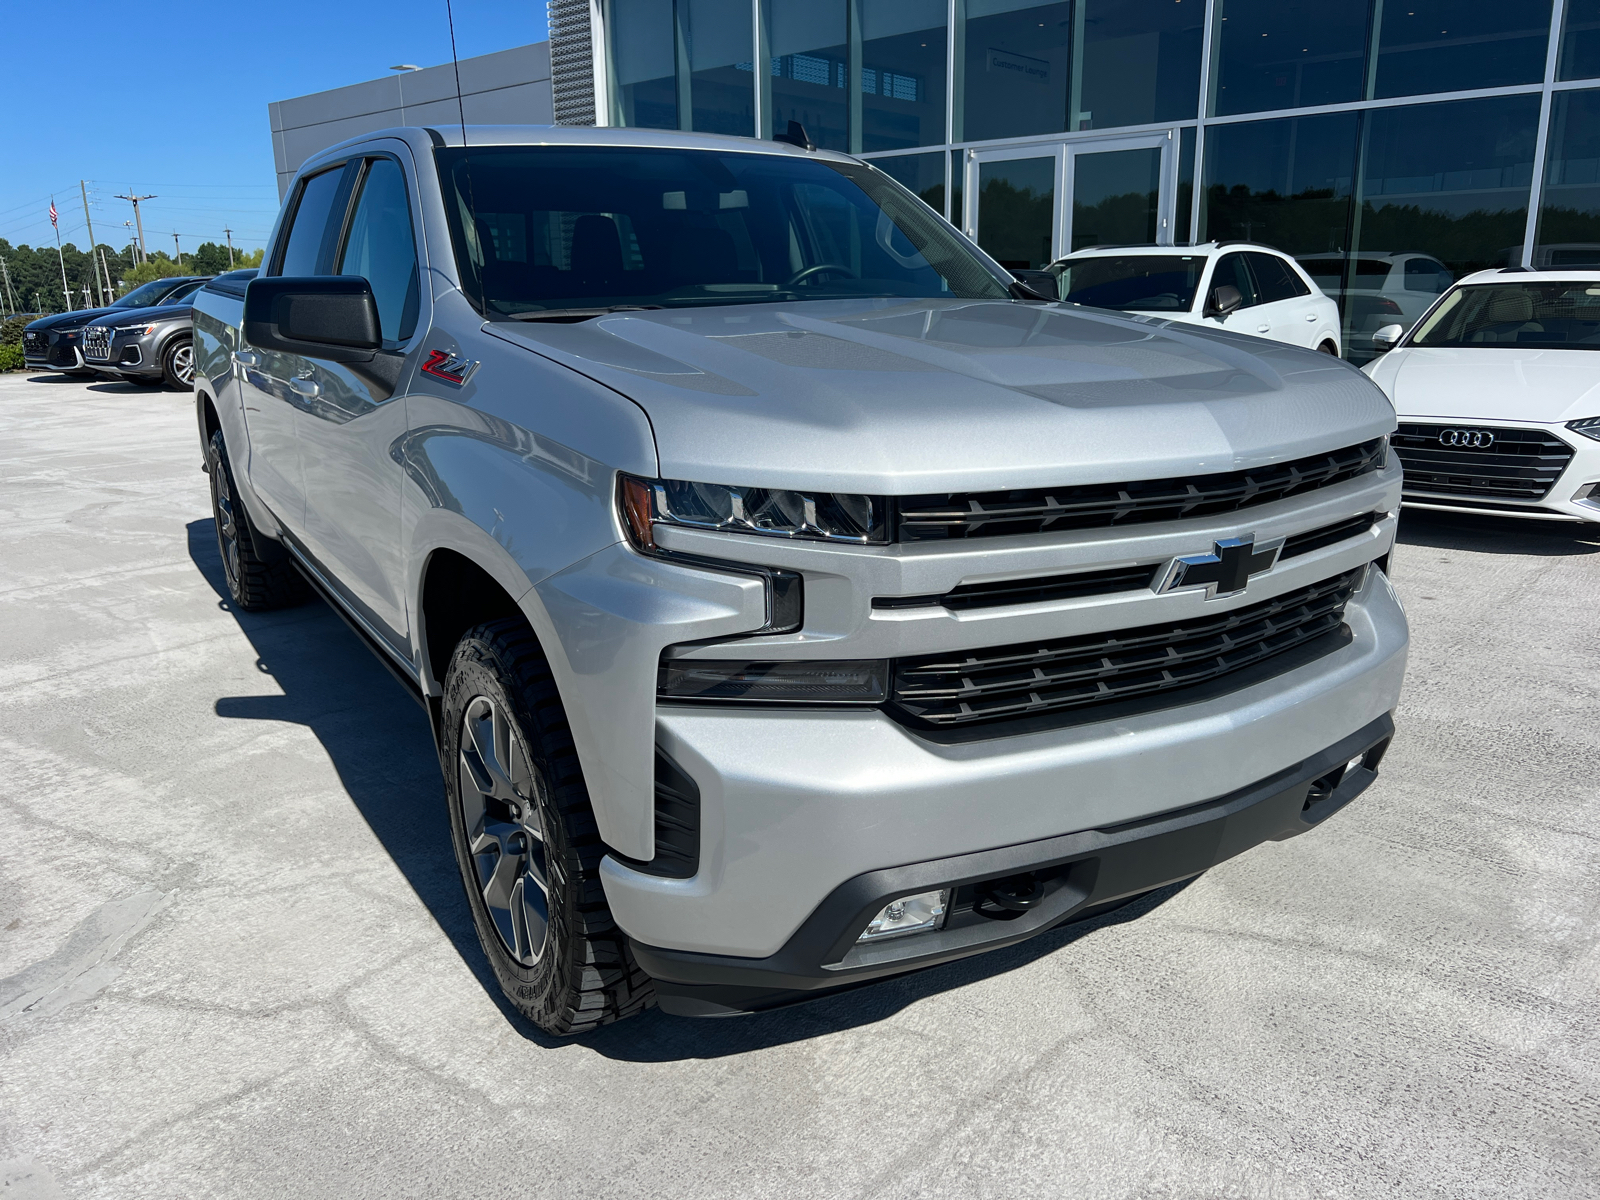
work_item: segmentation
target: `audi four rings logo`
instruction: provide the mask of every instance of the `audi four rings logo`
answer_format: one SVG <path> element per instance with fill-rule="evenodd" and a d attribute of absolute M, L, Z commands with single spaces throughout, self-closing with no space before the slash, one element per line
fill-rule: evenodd
<path fill-rule="evenodd" d="M 1440 444 L 1447 447 L 1472 448 L 1487 448 L 1493 445 L 1495 439 L 1493 431 L 1487 430 L 1459 429 L 1445 429 L 1440 434 L 1438 439 Z"/>

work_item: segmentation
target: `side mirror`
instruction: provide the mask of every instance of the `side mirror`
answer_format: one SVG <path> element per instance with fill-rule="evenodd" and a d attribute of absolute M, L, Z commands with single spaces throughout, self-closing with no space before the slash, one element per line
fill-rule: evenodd
<path fill-rule="evenodd" d="M 1231 285 L 1220 285 L 1213 290 L 1204 316 L 1225 316 L 1236 310 L 1242 305 L 1243 297 L 1239 289 Z"/>
<path fill-rule="evenodd" d="M 1381 353 L 1391 350 L 1404 335 L 1405 331 L 1402 325 L 1396 324 L 1389 324 L 1378 329 L 1372 335 L 1372 339 L 1375 350 Z"/>
<path fill-rule="evenodd" d="M 258 349 L 296 354 L 341 363 L 370 363 L 382 344 L 379 315 L 369 282 L 360 276 L 261 277 L 250 282 L 245 293 L 243 332 L 245 341 Z"/>
<path fill-rule="evenodd" d="M 1012 289 L 1014 294 L 1023 299 L 1035 298 L 1045 300 L 1060 300 L 1058 277 L 1048 270 L 1015 269 L 1010 272 L 1019 286 Z"/>

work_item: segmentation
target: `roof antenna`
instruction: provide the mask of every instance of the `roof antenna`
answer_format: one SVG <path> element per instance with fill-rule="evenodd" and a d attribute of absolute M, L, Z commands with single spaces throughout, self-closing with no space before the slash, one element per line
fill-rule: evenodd
<path fill-rule="evenodd" d="M 467 136 L 459 71 L 459 65 L 453 21 L 453 9 L 451 0 L 446 0 L 447 12 L 452 50 L 452 62 L 455 80 L 458 104 L 458 111 L 462 132 L 464 150 L 467 144 Z"/>
<path fill-rule="evenodd" d="M 814 151 L 816 146 L 802 123 L 791 118 L 788 122 L 786 132 L 774 135 L 773 141 L 795 145 L 807 151 Z"/>

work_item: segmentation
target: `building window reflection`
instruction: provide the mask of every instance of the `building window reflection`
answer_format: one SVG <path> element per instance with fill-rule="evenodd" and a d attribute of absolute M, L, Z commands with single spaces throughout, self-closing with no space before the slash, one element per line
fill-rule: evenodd
<path fill-rule="evenodd" d="M 1197 110 L 1205 8 L 1203 0 L 1079 0 L 1075 28 L 1080 49 L 1074 55 L 1075 68 L 1068 128 L 1072 130 L 1100 129 L 1192 118 Z"/>
<path fill-rule="evenodd" d="M 847 0 L 824 0 L 799 4 L 777 0 L 764 0 L 762 11 L 765 39 L 764 55 L 770 67 L 764 78 L 768 136 L 785 131 L 790 120 L 800 121 L 818 147 L 844 151 L 855 149 L 851 137 L 852 119 Z"/>
<path fill-rule="evenodd" d="M 1347 244 L 1357 148 L 1358 113 L 1339 113 L 1217 126 L 1207 130 L 1204 205 L 1201 213 L 1200 240 L 1238 240 L 1264 242 L 1293 255 L 1341 253 Z"/>
<path fill-rule="evenodd" d="M 699 132 L 752 136 L 755 131 L 752 10 L 749 0 L 676 0 L 680 89 L 678 106 L 681 123 L 685 109 L 693 115 L 687 127 Z M 688 96 L 682 94 L 686 78 Z"/>
<path fill-rule="evenodd" d="M 1526 264 L 1537 268 L 1600 267 L 1600 90 L 1565 92 L 1554 96 L 1548 155 L 1532 263 Z"/>
<path fill-rule="evenodd" d="M 946 213 L 945 156 L 941 151 L 929 154 L 898 155 L 875 159 L 873 164 L 915 194 L 942 216 Z"/>
<path fill-rule="evenodd" d="M 1073 3 L 1038 4 L 1025 0 L 957 0 L 959 66 L 955 140 L 977 140 L 1059 132 L 1066 129 L 1069 83 L 1072 72 Z"/>
<path fill-rule="evenodd" d="M 941 144 L 946 141 L 947 7 L 945 0 L 855 0 L 859 16 L 861 45 L 861 152 L 870 152 Z"/>
<path fill-rule="evenodd" d="M 1550 29 L 1551 0 L 1405 0 L 1384 5 L 1369 99 L 1540 82 L 1543 77 Z"/>
<path fill-rule="evenodd" d="M 607 0 L 605 11 L 608 31 L 609 75 L 611 82 L 611 123 L 633 127 L 673 129 L 678 127 L 674 14 L 672 0 Z"/>
<path fill-rule="evenodd" d="M 1564 7 L 1563 27 L 1559 61 L 1558 79 L 1569 80 L 1600 77 L 1600 0 L 1566 0 Z"/>
<path fill-rule="evenodd" d="M 1214 116 L 1357 101 L 1364 96 L 1365 62 L 1369 32 L 1369 6 L 1365 3 L 1329 3 L 1324 0 L 1216 0 L 1215 48 L 1209 108 Z"/>

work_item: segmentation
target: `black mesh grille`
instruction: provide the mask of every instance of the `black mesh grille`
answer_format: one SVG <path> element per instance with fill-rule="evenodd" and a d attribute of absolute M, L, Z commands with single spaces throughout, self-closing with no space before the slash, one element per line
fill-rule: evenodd
<path fill-rule="evenodd" d="M 1404 468 L 1403 496 L 1412 497 L 1465 497 L 1486 500 L 1535 501 L 1545 498 L 1573 455 L 1571 447 L 1552 434 L 1536 429 L 1483 428 L 1466 425 L 1402 424 L 1391 440 Z M 1480 447 L 1443 445 L 1440 439 L 1446 432 L 1492 434 L 1492 444 Z"/>
<path fill-rule="evenodd" d="M 82 340 L 82 347 L 85 359 L 93 361 L 105 361 L 109 359 L 111 350 L 111 334 L 109 328 L 98 326 L 91 326 L 85 329 Z"/>
<path fill-rule="evenodd" d="M 1373 440 L 1324 454 L 1246 471 L 1124 483 L 981 493 L 949 493 L 905 497 L 898 500 L 897 533 L 901 542 L 1027 534 L 1162 521 L 1231 512 L 1340 483 L 1378 469 L 1382 459 L 1382 439 Z"/>
<path fill-rule="evenodd" d="M 1082 637 L 902 659 L 894 663 L 892 700 L 903 716 L 928 725 L 948 727 L 1049 713 L 1180 689 L 1232 673 L 1341 628 L 1345 606 L 1364 573 L 1364 567 L 1263 602 L 1186 621 Z"/>

